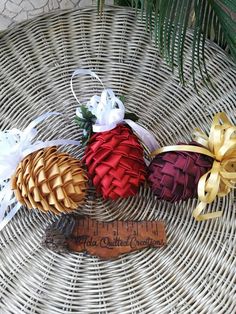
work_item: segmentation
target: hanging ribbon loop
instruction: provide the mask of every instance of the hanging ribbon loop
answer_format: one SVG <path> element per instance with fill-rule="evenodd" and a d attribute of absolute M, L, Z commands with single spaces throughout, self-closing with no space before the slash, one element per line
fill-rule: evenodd
<path fill-rule="evenodd" d="M 112 89 L 105 89 L 104 85 L 100 79 L 93 71 L 84 69 L 76 69 L 72 75 L 71 80 L 71 87 L 72 93 L 76 100 L 81 105 L 80 101 L 78 99 L 75 94 L 73 87 L 73 78 L 78 75 L 83 75 L 87 74 L 97 79 L 101 83 L 104 88 L 100 96 L 95 95 L 91 97 L 86 106 L 93 115 L 96 116 L 96 121 L 92 128 L 94 132 L 103 132 L 108 131 L 114 129 L 117 125 L 121 123 L 125 123 L 129 125 L 137 135 L 140 139 L 149 149 L 151 151 L 155 150 L 159 146 L 155 138 L 151 133 L 141 126 L 135 122 L 131 120 L 125 118 L 125 107 L 122 101 L 117 97 L 115 95 Z M 76 111 L 76 115 L 82 119 L 82 115 L 80 107 Z"/>
<path fill-rule="evenodd" d="M 230 121 L 225 113 L 221 112 L 214 116 L 210 132 L 208 137 L 201 129 L 195 129 L 193 136 L 195 141 L 199 144 L 205 147 L 201 147 L 189 145 L 177 145 L 164 147 L 152 152 L 151 156 L 155 156 L 161 153 L 171 151 L 184 151 L 200 153 L 211 157 L 214 159 L 212 167 L 208 172 L 201 177 L 198 183 L 198 195 L 199 203 L 193 212 L 193 216 L 199 221 L 220 217 L 222 215 L 222 211 L 218 211 L 211 213 L 201 214 L 207 205 L 213 202 L 217 196 L 222 197 L 230 193 L 231 189 L 236 187 L 236 128 Z"/>
<path fill-rule="evenodd" d="M 25 157 L 33 152 L 46 147 L 71 144 L 74 145 L 80 145 L 80 141 L 76 141 L 63 139 L 47 141 L 33 141 L 38 133 L 36 126 L 43 121 L 48 118 L 60 114 L 56 112 L 50 112 L 42 115 L 34 120 L 22 131 L 15 128 L 10 130 L 0 131 L 0 229 L 1 231 L 4 227 L 12 218 L 20 208 L 21 206 L 17 201 L 15 196 L 11 188 L 11 177 L 15 172 L 20 161 Z M 16 205 L 10 209 L 6 215 L 9 206 L 14 204 Z"/>

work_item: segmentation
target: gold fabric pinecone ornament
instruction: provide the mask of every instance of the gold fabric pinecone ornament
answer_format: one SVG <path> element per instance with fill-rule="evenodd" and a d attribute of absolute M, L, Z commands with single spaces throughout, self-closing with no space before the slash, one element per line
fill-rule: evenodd
<path fill-rule="evenodd" d="M 28 155 L 20 162 L 15 173 L 12 177 L 12 188 L 18 201 L 30 209 L 37 208 L 45 212 L 51 211 L 57 214 L 64 212 L 70 212 L 75 209 L 83 202 L 87 187 L 87 177 L 84 170 L 81 167 L 81 162 L 66 153 L 59 152 L 55 146 L 38 150 Z"/>

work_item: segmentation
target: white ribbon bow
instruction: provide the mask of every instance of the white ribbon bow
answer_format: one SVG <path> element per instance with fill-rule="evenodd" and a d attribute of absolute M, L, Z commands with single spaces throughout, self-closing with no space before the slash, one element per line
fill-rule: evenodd
<path fill-rule="evenodd" d="M 52 112 L 50 113 L 46 113 L 31 122 L 25 130 L 21 131 L 15 128 L 11 130 L 0 131 L 0 230 L 2 230 L 5 226 L 12 218 L 20 208 L 21 204 L 17 200 L 11 188 L 11 177 L 15 172 L 20 161 L 25 157 L 31 153 L 40 149 L 47 147 L 68 144 L 76 145 L 80 145 L 80 141 L 67 140 L 61 139 L 57 140 L 45 141 L 33 141 L 36 136 L 38 132 L 35 127 L 41 122 L 49 117 L 60 114 L 56 112 Z M 13 208 L 8 209 L 9 206 L 14 205 Z"/>
<path fill-rule="evenodd" d="M 122 101 L 117 97 L 115 95 L 112 89 L 105 89 L 105 87 L 100 96 L 95 95 L 91 97 L 86 106 L 91 113 L 96 116 L 97 119 L 95 124 L 93 126 L 93 132 L 101 132 L 108 131 L 114 128 L 121 123 L 127 123 L 134 131 L 138 136 L 143 143 L 148 147 L 150 151 L 157 150 L 158 144 L 155 138 L 151 133 L 141 126 L 135 122 L 129 119 L 125 119 L 125 107 Z M 76 69 L 72 75 L 71 80 L 71 89 L 74 96 L 78 103 L 81 104 L 75 94 L 73 87 L 73 78 L 78 75 L 85 75 L 87 74 L 95 78 L 104 86 L 102 82 L 96 74 L 90 70 L 82 69 Z M 76 115 L 81 118 L 82 118 L 81 108 L 79 107 L 76 111 Z"/>

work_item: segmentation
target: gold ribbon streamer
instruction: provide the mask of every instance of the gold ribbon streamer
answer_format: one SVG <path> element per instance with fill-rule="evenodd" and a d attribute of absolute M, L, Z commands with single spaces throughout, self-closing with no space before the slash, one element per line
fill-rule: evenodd
<path fill-rule="evenodd" d="M 195 129 L 193 135 L 196 142 L 204 146 L 205 147 L 201 147 L 189 145 L 179 145 L 167 146 L 154 151 L 150 156 L 155 156 L 164 152 L 177 151 L 183 151 L 194 152 L 206 155 L 213 158 L 214 160 L 212 167 L 209 171 L 200 178 L 198 185 L 198 198 L 200 202 L 194 210 L 193 215 L 197 221 L 201 221 L 219 217 L 222 215 L 222 211 L 218 211 L 205 214 L 201 214 L 207 205 L 213 202 L 217 196 L 222 197 L 226 195 L 230 192 L 231 188 L 235 188 L 236 182 L 236 127 L 230 121 L 224 112 L 220 112 L 214 116 L 209 135 L 209 138 L 201 129 Z"/>

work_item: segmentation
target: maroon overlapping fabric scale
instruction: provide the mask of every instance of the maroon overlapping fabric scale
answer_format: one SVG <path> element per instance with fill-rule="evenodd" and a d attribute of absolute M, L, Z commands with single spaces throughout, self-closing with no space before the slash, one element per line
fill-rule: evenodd
<path fill-rule="evenodd" d="M 106 199 L 111 198 L 109 199 L 125 198 L 136 194 L 140 185 L 146 180 L 147 174 L 147 170 L 143 156 L 143 149 L 137 137 L 128 126 L 121 124 L 109 131 L 94 133 L 91 137 L 85 152 L 84 161 L 87 167 L 88 173 L 97 191 Z"/>
<path fill-rule="evenodd" d="M 190 152 L 173 151 L 175 152 L 167 152 L 157 155 L 152 161 L 149 167 L 148 179 L 152 189 L 157 198 L 173 202 L 181 200 L 185 200 L 197 197 L 197 190 L 198 182 L 202 175 L 211 169 L 213 161 L 212 158 L 202 154 Z M 191 145 L 197 145 L 194 141 L 188 144 Z"/>

